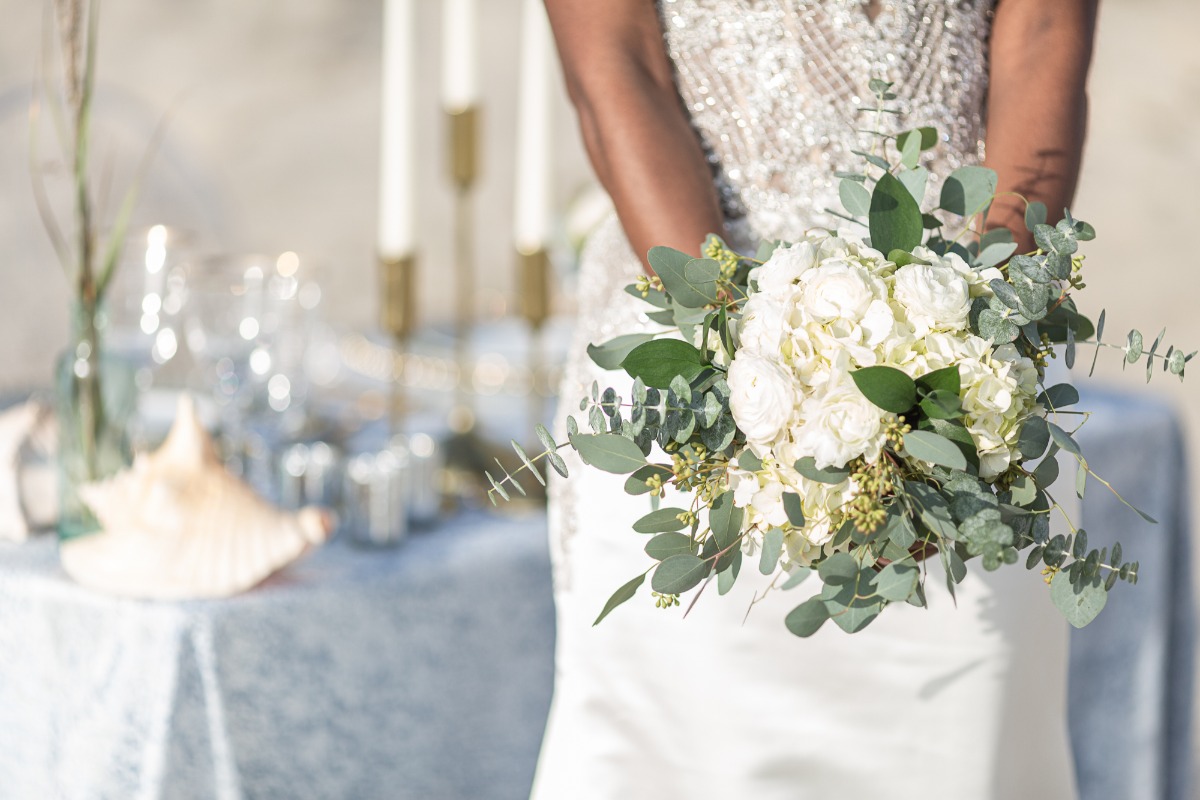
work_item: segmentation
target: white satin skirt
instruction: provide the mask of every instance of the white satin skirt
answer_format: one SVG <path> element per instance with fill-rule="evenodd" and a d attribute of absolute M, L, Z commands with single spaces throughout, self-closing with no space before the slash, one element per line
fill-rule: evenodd
<path fill-rule="evenodd" d="M 647 582 L 635 597 L 593 628 L 593 622 L 614 590 L 651 564 L 641 548 L 647 538 L 631 531 L 632 522 L 648 511 L 648 499 L 623 493 L 624 477 L 600 473 L 573 460 L 569 486 L 553 495 L 551 536 L 557 609 L 557 664 L 554 697 L 532 794 L 533 800 L 814 800 L 888 797 L 892 800 L 1070 800 L 1075 794 L 1065 715 L 1068 627 L 1054 607 L 1040 574 L 1020 564 L 987 574 L 977 560 L 952 601 L 937 563 L 931 563 L 927 583 L 928 609 L 894 604 L 864 631 L 849 636 L 830 623 L 809 639 L 794 638 L 783 625 L 784 615 L 820 587 L 815 577 L 792 591 L 773 591 L 747 611 L 769 582 L 749 557 L 731 593 L 718 597 L 714 581 L 684 619 L 691 592 L 676 609 L 656 609 Z M 1065 462 L 1058 495 L 1069 495 L 1073 465 Z"/>

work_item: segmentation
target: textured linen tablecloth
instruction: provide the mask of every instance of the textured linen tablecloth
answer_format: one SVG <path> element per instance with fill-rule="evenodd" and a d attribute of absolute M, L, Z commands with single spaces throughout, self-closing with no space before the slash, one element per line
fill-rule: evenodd
<path fill-rule="evenodd" d="M 552 688 L 553 615 L 544 515 L 513 519 L 464 514 L 437 531 L 415 535 L 398 550 L 357 550 L 337 540 L 250 593 L 227 601 L 139 602 L 103 597 L 71 584 L 58 565 L 52 536 L 0 548 L 0 797 L 4 800 L 91 800 L 268 798 L 283 800 L 521 798 L 529 791 Z"/>
<path fill-rule="evenodd" d="M 1120 540 L 1128 559 L 1140 561 L 1139 584 L 1115 586 L 1101 615 L 1086 628 L 1072 632 L 1069 690 L 1069 720 L 1081 800 L 1190 800 L 1192 757 L 1191 730 L 1195 660 L 1195 611 L 1188 503 L 1187 463 L 1180 421 L 1169 405 L 1145 395 L 1082 387 L 1080 407 L 1094 412 L 1077 437 L 1092 469 L 1116 488 L 1122 496 L 1157 520 L 1157 526 L 1144 522 L 1098 482 L 1089 479 L 1083 503 L 1083 526 L 1089 533 L 1089 547 L 1101 547 Z"/>
<path fill-rule="evenodd" d="M 247 595 L 225 601 L 135 602 L 102 597 L 71 584 L 58 567 L 53 538 L 0 547 L 0 800 L 167 800 L 257 798 L 300 800 L 522 800 L 528 793 L 550 698 L 552 678 L 553 614 L 544 516 L 513 519 L 472 513 L 411 539 L 396 551 L 363 551 L 336 541 Z M 1083 402 L 1096 412 L 1079 437 L 1094 469 L 1161 523 L 1146 525 L 1093 480 L 1084 503 L 1084 523 L 1097 545 L 1119 537 L 1130 556 L 1141 560 L 1140 585 L 1117 587 L 1100 619 L 1071 638 L 1070 725 L 1082 800 L 1188 800 L 1193 623 L 1183 450 L 1176 417 L 1167 406 L 1139 397 L 1092 390 Z"/>

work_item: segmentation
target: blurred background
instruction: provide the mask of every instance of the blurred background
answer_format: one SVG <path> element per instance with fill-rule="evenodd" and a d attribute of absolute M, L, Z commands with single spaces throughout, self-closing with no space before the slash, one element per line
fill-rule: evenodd
<path fill-rule="evenodd" d="M 99 158 L 137 153 L 165 113 L 169 121 L 164 141 L 151 169 L 134 224 L 165 223 L 191 229 L 226 252 L 301 253 L 308 276 L 322 285 L 322 313 L 333 322 L 360 327 L 378 317 L 376 242 L 380 142 L 381 4 L 330 0 L 206 0 L 155 2 L 105 0 L 100 27 L 97 104 L 108 137 L 96 144 Z M 1118 342 L 1129 327 L 1140 326 L 1148 341 L 1165 325 L 1167 342 L 1189 350 L 1200 347 L 1200 280 L 1192 235 L 1200 220 L 1200 49 L 1195 46 L 1200 7 L 1194 0 L 1104 0 L 1091 83 L 1091 123 L 1076 215 L 1094 224 L 1099 238 L 1088 246 L 1086 311 L 1108 307 L 1107 338 Z M 36 212 L 30 189 L 29 101 L 41 50 L 44 3 L 0 0 L 0 256 L 0 392 L 48 384 L 54 355 L 66 343 L 68 291 Z M 489 0 L 481 5 L 483 144 L 478 194 L 477 315 L 486 319 L 512 313 L 515 269 L 512 222 L 520 0 Z M 451 262 L 452 195 L 443 160 L 444 122 L 438 100 L 438 3 L 416 2 L 419 25 L 430 33 L 418 37 L 418 184 L 419 309 L 427 322 L 449 319 L 453 287 L 444 280 Z M 557 304 L 561 312 L 569 309 L 573 239 L 595 213 L 594 186 L 566 98 L 556 83 L 553 146 Z M 1184 384 L 1161 374 L 1147 387 L 1140 370 L 1123 373 L 1118 352 L 1102 352 L 1096 379 L 1131 391 L 1155 393 L 1174 405 L 1185 419 L 1190 453 L 1200 452 L 1199 374 Z M 1192 491 L 1193 515 L 1200 510 L 1200 491 Z"/>

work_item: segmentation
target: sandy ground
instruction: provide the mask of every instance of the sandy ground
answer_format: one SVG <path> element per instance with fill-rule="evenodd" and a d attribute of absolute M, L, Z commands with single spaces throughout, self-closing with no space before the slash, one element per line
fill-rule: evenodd
<path fill-rule="evenodd" d="M 325 313 L 338 323 L 357 324 L 375 317 L 374 239 L 377 187 L 380 4 L 222 0 L 188 3 L 154 3 L 107 0 L 101 30 L 99 113 L 113 132 L 98 145 L 119 176 L 166 108 L 171 109 L 168 138 L 154 167 L 139 214 L 142 222 L 165 222 L 192 228 L 215 247 L 228 251 L 300 252 L 305 269 L 325 286 Z M 1089 250 L 1087 307 L 1106 308 L 1114 337 L 1137 325 L 1150 337 L 1165 324 L 1169 342 L 1191 349 L 1200 347 L 1198 256 L 1190 238 L 1200 219 L 1200 50 L 1195 44 L 1200 5 L 1193 0 L 1108 0 L 1104 1 L 1091 89 L 1091 131 L 1076 211 L 1100 232 Z M 0 203 L 0 390 L 45 382 L 66 330 L 66 288 L 30 201 L 28 100 L 39 52 L 42 4 L 25 0 L 0 0 Z M 477 267 L 481 314 L 503 313 L 513 284 L 510 227 L 518 1 L 488 0 L 483 7 L 486 136 L 478 198 L 480 255 Z M 436 97 L 438 3 L 419 2 L 423 73 L 417 146 L 429 156 L 421 161 L 422 305 L 432 318 L 446 315 L 450 285 L 441 278 L 449 258 L 451 200 L 438 150 L 444 132 Z M 1161 375 L 1147 389 L 1135 373 L 1122 374 L 1116 353 L 1098 369 L 1100 379 L 1134 391 L 1153 391 L 1169 397 L 1184 417 L 1192 453 L 1200 452 L 1200 374 L 1184 385 Z M 555 150 L 557 201 L 565 208 L 590 180 L 569 109 L 560 95 Z"/>

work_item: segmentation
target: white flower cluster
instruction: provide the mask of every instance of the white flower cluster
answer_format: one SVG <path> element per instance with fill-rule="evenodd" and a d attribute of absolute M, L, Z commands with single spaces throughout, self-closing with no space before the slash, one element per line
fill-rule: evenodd
<path fill-rule="evenodd" d="M 866 399 L 849 375 L 853 369 L 879 365 L 894 367 L 914 378 L 954 364 L 961 368 L 963 419 L 981 455 L 981 478 L 993 480 L 1017 457 L 1016 444 L 1022 422 L 1035 410 L 1037 369 L 1012 346 L 996 347 L 968 330 L 968 317 L 973 298 L 991 294 L 988 281 L 1002 275 L 997 269 L 974 270 L 955 254 L 944 256 L 917 247 L 914 263 L 899 267 L 852 235 L 819 231 L 792 245 L 778 248 L 767 262 L 750 273 L 753 291 L 746 303 L 738 333 L 740 345 L 728 369 L 732 415 L 764 467 L 756 472 L 731 468 L 730 481 L 737 505 L 748 508 L 749 523 L 759 528 L 784 525 L 783 492 L 796 492 L 802 500 L 806 526 L 786 537 L 791 560 L 806 565 L 824 551 L 843 520 L 839 511 L 854 495 L 855 487 L 849 479 L 838 485 L 813 482 L 798 474 L 792 466 L 799 458 L 812 457 L 818 468 L 840 468 L 861 457 L 871 464 L 880 456 L 890 415 Z"/>

